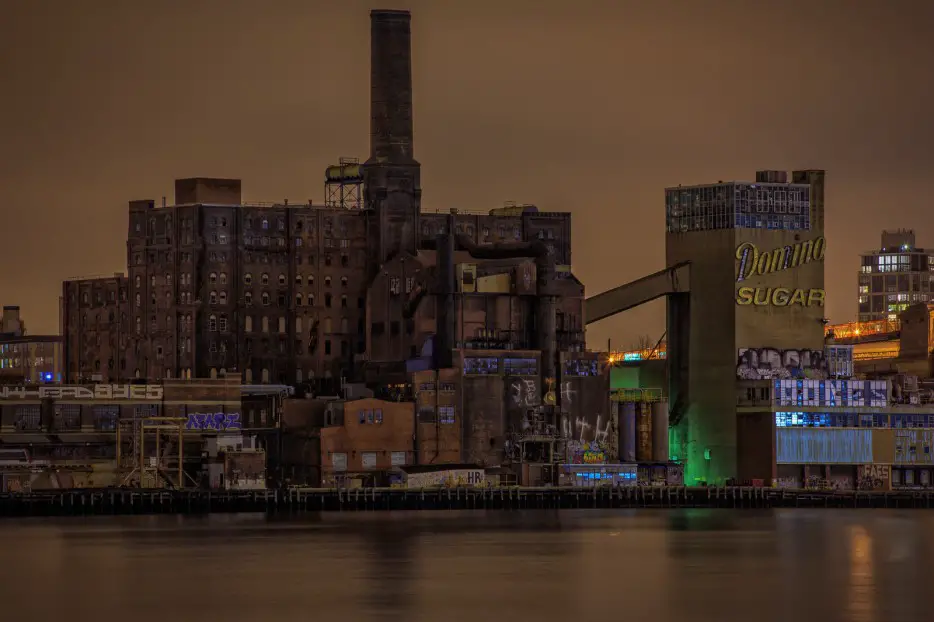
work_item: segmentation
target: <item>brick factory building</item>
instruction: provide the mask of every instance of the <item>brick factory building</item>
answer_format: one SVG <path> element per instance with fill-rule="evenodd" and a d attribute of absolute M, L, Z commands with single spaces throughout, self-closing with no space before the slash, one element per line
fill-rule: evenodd
<path fill-rule="evenodd" d="M 127 275 L 65 282 L 63 294 L 66 371 L 69 381 L 215 377 L 231 370 L 241 373 L 247 383 L 284 383 L 334 387 L 339 379 L 363 378 L 368 364 L 395 363 L 420 356 L 434 333 L 432 294 L 437 292 L 437 239 L 449 226 L 467 243 L 479 247 L 538 242 L 552 253 L 556 274 L 567 281 L 567 301 L 559 303 L 562 342 L 569 348 L 583 348 L 582 310 L 583 288 L 570 274 L 571 232 L 569 213 L 542 213 L 533 206 L 508 206 L 481 214 L 421 212 L 420 164 L 414 159 L 408 12 L 376 11 L 371 18 L 373 47 L 370 158 L 362 164 L 343 163 L 326 171 L 327 205 L 244 202 L 239 179 L 190 178 L 175 181 L 175 205 L 159 205 L 152 199 L 128 203 Z M 457 343 L 488 342 L 508 347 L 530 347 L 534 328 L 527 312 L 535 287 L 514 285 L 518 261 L 514 253 L 509 260 L 474 261 L 473 277 L 506 274 L 506 280 L 487 279 L 490 290 L 465 299 Z M 388 62 L 391 57 L 408 59 L 403 63 Z"/>
<path fill-rule="evenodd" d="M 370 155 L 364 163 L 344 158 L 325 172 L 325 204 L 245 201 L 240 179 L 194 178 L 176 180 L 174 203 L 139 200 L 128 203 L 127 273 L 63 283 L 65 371 L 69 382 L 111 382 L 240 377 L 245 385 L 296 385 L 304 395 L 346 397 L 346 383 L 366 384 L 376 399 L 408 403 L 373 427 L 410 428 L 407 448 L 380 447 L 376 467 L 404 450 L 408 464 L 435 460 L 491 466 L 523 460 L 527 482 L 551 482 L 566 449 L 561 433 L 578 421 L 577 445 L 608 436 L 608 372 L 601 358 L 584 351 L 584 288 L 571 271 L 571 214 L 539 211 L 535 206 L 510 204 L 475 214 L 454 208 L 435 213 L 422 211 L 420 165 L 414 158 L 409 12 L 372 11 L 372 44 Z M 310 481 L 335 469 L 326 454 L 366 452 L 369 429 L 315 432 L 308 423 L 321 413 L 288 415 L 280 465 L 283 479 Z M 326 446 L 312 465 L 308 459 L 319 440 Z M 348 399 L 343 412 L 370 408 Z"/>

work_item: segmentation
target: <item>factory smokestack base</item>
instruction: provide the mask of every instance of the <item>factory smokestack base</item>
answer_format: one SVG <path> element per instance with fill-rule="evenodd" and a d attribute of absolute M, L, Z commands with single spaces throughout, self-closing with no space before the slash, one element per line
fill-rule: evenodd
<path fill-rule="evenodd" d="M 414 161 L 413 131 L 411 39 L 411 13 L 401 10 L 374 10 L 370 12 L 371 24 L 371 136 L 370 163 L 408 164 Z"/>

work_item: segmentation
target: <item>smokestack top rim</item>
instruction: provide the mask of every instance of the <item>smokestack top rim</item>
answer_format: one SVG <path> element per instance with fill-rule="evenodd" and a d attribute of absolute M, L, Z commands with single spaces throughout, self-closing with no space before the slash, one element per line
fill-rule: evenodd
<path fill-rule="evenodd" d="M 376 20 L 380 18 L 389 18 L 403 20 L 411 20 L 411 13 L 409 10 L 393 9 L 375 9 L 370 11 L 370 16 L 372 20 Z"/>

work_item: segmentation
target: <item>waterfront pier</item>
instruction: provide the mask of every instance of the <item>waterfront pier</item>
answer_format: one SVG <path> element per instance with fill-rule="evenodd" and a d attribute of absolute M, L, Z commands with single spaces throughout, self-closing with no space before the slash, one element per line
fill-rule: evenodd
<path fill-rule="evenodd" d="M 876 492 L 848 491 L 822 491 L 745 487 L 534 488 L 513 487 L 509 488 L 438 488 L 417 490 L 393 488 L 325 489 L 297 489 L 238 491 L 114 489 L 53 490 L 40 492 L 0 494 L 0 517 L 110 515 L 244 513 L 296 514 L 323 512 L 442 510 L 501 510 L 616 509 L 649 508 L 721 508 L 736 509 L 771 508 L 932 508 L 934 492 L 919 490 Z"/>

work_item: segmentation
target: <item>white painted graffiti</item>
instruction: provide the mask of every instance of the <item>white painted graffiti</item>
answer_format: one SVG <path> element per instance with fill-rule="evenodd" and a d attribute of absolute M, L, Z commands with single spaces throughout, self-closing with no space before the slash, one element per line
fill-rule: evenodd
<path fill-rule="evenodd" d="M 577 393 L 570 381 L 564 381 L 561 385 L 561 402 L 564 407 L 571 405 L 576 397 Z"/>
<path fill-rule="evenodd" d="M 510 396 L 515 406 L 534 406 L 538 405 L 539 401 L 537 386 L 533 379 L 523 378 L 513 378 L 510 385 Z"/>
<path fill-rule="evenodd" d="M 15 387 L 0 387 L 0 399 L 55 399 L 66 400 L 70 399 L 83 400 L 124 400 L 157 401 L 163 399 L 163 387 L 159 385 L 136 385 L 102 384 L 88 387 L 84 386 L 40 386 L 35 388 Z"/>

